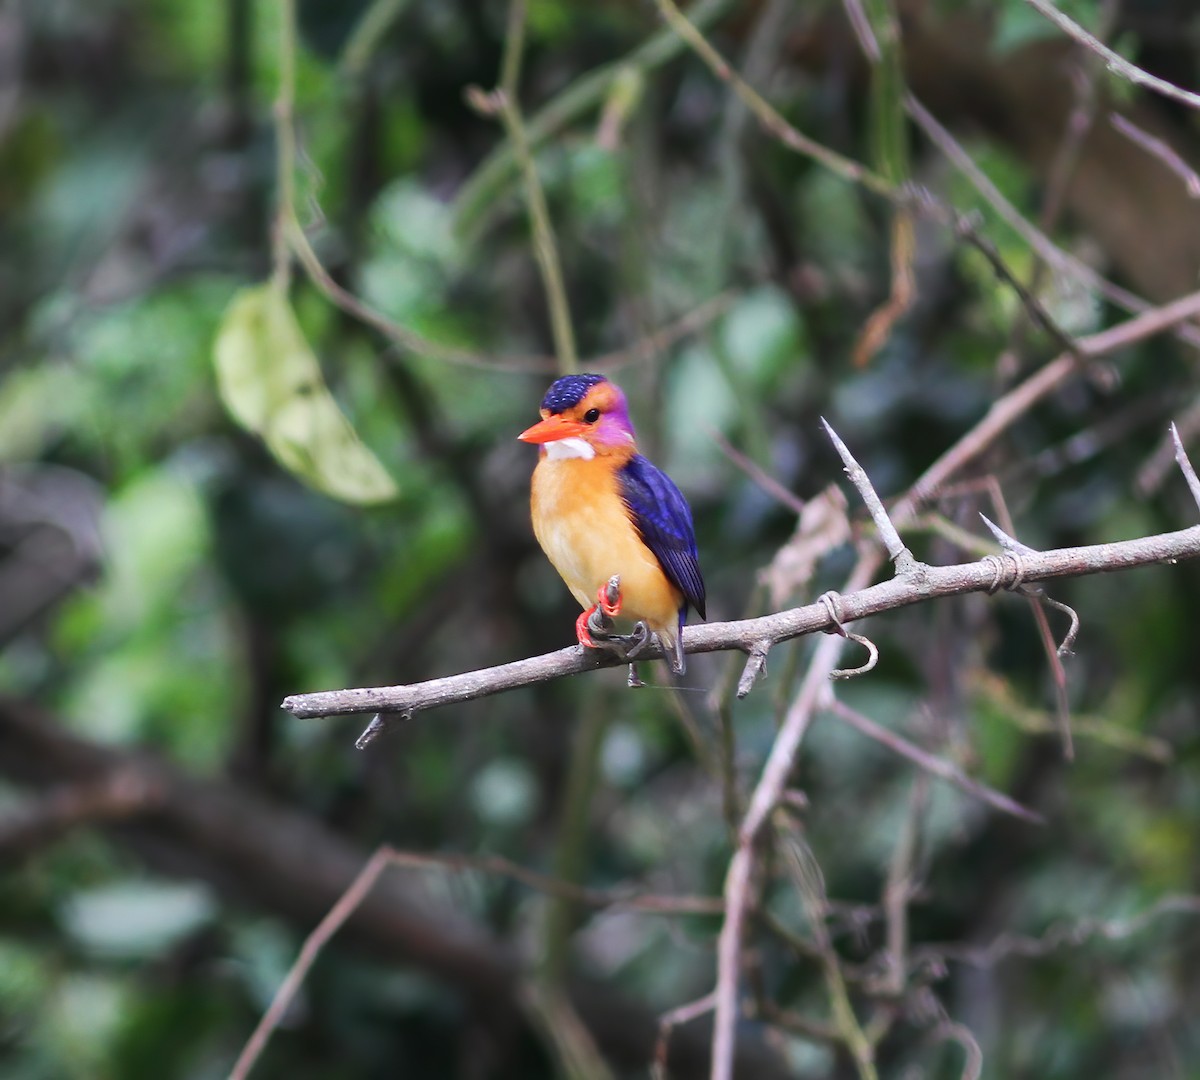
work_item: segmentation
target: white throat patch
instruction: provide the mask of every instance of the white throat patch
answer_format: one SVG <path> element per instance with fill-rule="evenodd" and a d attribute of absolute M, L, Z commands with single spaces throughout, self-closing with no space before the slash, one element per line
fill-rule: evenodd
<path fill-rule="evenodd" d="M 560 460 L 574 458 L 589 460 L 595 457 L 595 450 L 588 442 L 581 438 L 564 438 L 544 444 L 548 460 Z"/>

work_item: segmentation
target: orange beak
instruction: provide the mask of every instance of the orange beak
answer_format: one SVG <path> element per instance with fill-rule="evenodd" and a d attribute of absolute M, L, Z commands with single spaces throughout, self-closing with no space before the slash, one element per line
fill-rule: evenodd
<path fill-rule="evenodd" d="M 590 430 L 590 426 L 579 420 L 567 418 L 561 415 L 551 415 L 526 430 L 516 437 L 521 441 L 537 444 L 543 444 L 568 438 L 581 437 Z"/>

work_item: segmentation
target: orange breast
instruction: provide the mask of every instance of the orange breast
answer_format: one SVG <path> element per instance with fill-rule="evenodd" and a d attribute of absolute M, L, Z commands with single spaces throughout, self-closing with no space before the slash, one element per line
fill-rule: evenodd
<path fill-rule="evenodd" d="M 554 460 L 542 457 L 533 474 L 531 507 L 533 525 L 537 540 L 579 603 L 585 608 L 592 606 L 598 589 L 615 573 L 621 576 L 622 616 L 645 621 L 651 630 L 675 630 L 683 595 L 669 582 L 652 552 L 640 539 L 621 498 L 613 464 L 603 458 Z"/>

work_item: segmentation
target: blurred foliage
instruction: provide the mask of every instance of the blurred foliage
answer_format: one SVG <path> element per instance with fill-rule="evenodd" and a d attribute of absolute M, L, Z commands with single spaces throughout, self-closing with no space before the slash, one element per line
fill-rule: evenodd
<path fill-rule="evenodd" d="M 50 708 L 72 731 L 124 752 L 150 748 L 198 775 L 229 778 L 329 825 L 358 846 L 501 855 L 551 873 L 570 849 L 584 885 L 719 895 L 730 847 L 720 790 L 680 722 L 682 712 L 711 748 L 720 741 L 704 695 L 627 691 L 617 671 L 531 688 L 421 717 L 359 754 L 350 721 L 295 721 L 275 708 L 287 692 L 414 681 L 568 645 L 575 610 L 527 525 L 528 448 L 516 443 L 551 375 L 457 366 L 412 354 L 340 311 L 296 267 L 290 294 L 269 285 L 280 5 L 259 0 L 17 0 L 0 15 L 0 491 L 38 492 L 49 518 L 0 520 L 0 690 Z M 693 57 L 619 66 L 592 108 L 539 144 L 535 159 L 551 205 L 582 354 L 616 351 L 728 289 L 724 314 L 683 341 L 619 370 L 646 451 L 678 480 L 693 505 L 714 618 L 763 611 L 758 579 L 796 522 L 722 453 L 718 434 L 804 499 L 841 476 L 816 420 L 827 415 L 887 496 L 903 490 L 1013 382 L 1055 352 L 983 259 L 931 224 L 918 227 L 917 301 L 866 369 L 848 363 L 861 325 L 889 292 L 887 208 L 768 138 Z M 1193 627 L 1200 573 L 1181 565 L 1055 586 L 1084 620 L 1076 656 L 1067 661 L 1078 753 L 1068 765 L 1056 740 L 1047 662 L 1023 601 L 974 597 L 897 612 L 869 627 L 884 654 L 878 671 L 843 691 L 853 706 L 1047 814 L 1047 827 L 1013 826 L 956 790 L 931 782 L 921 822 L 910 944 L 981 948 L 1003 933 L 1039 935 L 1064 922 L 1131 918 L 1166 894 L 1200 892 L 1200 678 Z M 516 178 L 500 171 L 468 207 L 454 202 L 503 140 L 499 127 L 466 106 L 463 87 L 495 85 L 503 45 L 504 5 L 412 0 L 301 0 L 297 104 L 299 221 L 330 274 L 367 305 L 433 341 L 496 356 L 549 354 L 551 337 Z M 115 830 L 79 828 L 19 862 L 0 880 L 0 1074 L 15 1080 L 224 1076 L 309 928 L 242 904 L 183 855 L 177 880 L 148 873 Z M 1200 918 L 1167 913 L 1119 940 L 1099 937 L 987 966 L 954 960 L 931 981 L 938 1008 L 975 1032 L 992 1077 L 1200 1077 Z M 1194 350 L 1160 337 L 1069 386 L 1020 421 L 975 471 L 998 477 L 1024 541 L 1039 548 L 1126 538 L 1191 525 L 1196 514 L 1175 474 L 1148 495 L 1135 482 L 1165 427 L 1197 398 Z M 530 1036 L 491 1050 L 492 1071 L 467 1059 L 483 1028 L 468 995 L 422 971 L 335 946 L 322 955 L 255 1077 L 556 1076 L 552 1053 Z M 915 784 L 911 767 L 828 716 L 804 738 L 794 782 L 808 797 L 802 825 L 831 897 L 854 912 L 836 941 L 848 963 L 864 963 L 882 944 L 878 904 Z M 715 920 L 600 911 L 572 915 L 569 965 L 661 1013 L 711 989 Z M 865 160 L 870 154 L 862 73 L 807 68 L 802 44 L 838 7 L 792 13 L 789 36 L 751 48 L 757 5 L 744 6 L 710 32 L 799 128 Z M 647 4 L 530 0 L 523 103 L 531 118 L 600 65 L 623 61 L 661 29 Z M 1031 252 L 965 181 L 914 138 L 913 177 L 979 220 L 1005 260 L 1067 331 L 1087 334 L 1123 317 L 1076 282 L 1036 271 Z M 468 918 L 536 957 L 548 920 L 546 898 L 492 875 L 412 874 L 435 910 Z M 771 655 L 771 677 L 732 712 L 742 790 L 754 781 L 810 646 L 799 641 Z M 1038 218 L 1048 179 L 1015 145 L 971 130 L 963 138 L 975 161 L 1028 217 Z M 931 1044 L 928 1018 L 905 1016 L 879 1050 L 884 1075 L 959 1076 L 959 1051 Z M 759 957 L 767 987 L 789 1009 L 826 1016 L 819 974 L 768 937 Z M 587 709 L 604 719 L 583 835 L 562 835 L 571 748 Z M 1005 0 L 990 31 L 990 52 L 1011 55 L 1054 36 L 1021 0 Z M 829 1047 L 787 1035 L 780 1041 L 797 1076 L 853 1075 Z M 1059 242 L 1119 278 L 1120 260 L 1067 216 L 1053 228 Z M 689 666 L 691 689 L 720 686 L 741 659 L 706 655 Z M 839 585 L 851 555 L 832 552 L 796 603 Z M 801 931 L 806 919 L 794 888 L 770 888 L 769 910 Z M 5 768 L 0 808 L 15 813 L 40 791 Z M 1131 0 L 1122 51 L 1158 56 Z M 939 509 L 972 532 L 985 498 L 941 499 Z M 61 566 L 38 530 L 50 520 L 84 555 Z M 913 535 L 919 556 L 946 563 L 967 557 L 934 535 Z M 18 584 L 54 579 L 43 601 L 26 611 Z M 1101 4 L 1062 5 L 1092 28 Z"/>

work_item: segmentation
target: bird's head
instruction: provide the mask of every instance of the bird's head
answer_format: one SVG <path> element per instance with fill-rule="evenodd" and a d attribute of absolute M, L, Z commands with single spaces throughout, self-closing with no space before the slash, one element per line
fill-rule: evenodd
<path fill-rule="evenodd" d="M 550 458 L 589 457 L 613 455 L 626 456 L 636 451 L 635 437 L 624 395 L 620 389 L 603 376 L 594 374 L 567 375 L 555 381 L 544 396 L 541 406 L 541 421 L 520 434 L 519 440 L 542 445 L 544 453 Z"/>

